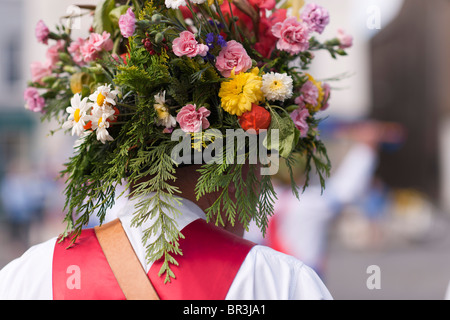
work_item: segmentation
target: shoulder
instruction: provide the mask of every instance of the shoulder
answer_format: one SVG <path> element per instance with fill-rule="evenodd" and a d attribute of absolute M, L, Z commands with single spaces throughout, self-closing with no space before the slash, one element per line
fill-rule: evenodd
<path fill-rule="evenodd" d="M 297 300 L 327 300 L 332 298 L 328 290 L 316 273 L 301 261 L 293 257 L 284 254 L 265 246 L 257 245 L 250 251 L 240 269 L 229 291 L 227 299 L 258 299 Z"/>
<path fill-rule="evenodd" d="M 56 237 L 40 244 L 34 246 L 29 249 L 20 257 L 12 261 L 3 268 L 0 272 L 0 299 L 4 300 L 8 300 L 12 299 L 17 300 L 25 299 L 36 300 L 41 300 L 52 299 L 52 264 L 54 248 L 56 241 Z"/>

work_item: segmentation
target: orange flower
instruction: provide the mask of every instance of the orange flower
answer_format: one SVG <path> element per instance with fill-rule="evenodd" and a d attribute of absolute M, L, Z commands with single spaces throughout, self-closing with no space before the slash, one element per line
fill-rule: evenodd
<path fill-rule="evenodd" d="M 268 129 L 271 123 L 271 115 L 269 111 L 262 107 L 254 104 L 252 104 L 252 110 L 243 114 L 239 118 L 239 122 L 242 128 L 246 131 L 250 129 L 254 129 L 258 135 L 260 130 Z"/>

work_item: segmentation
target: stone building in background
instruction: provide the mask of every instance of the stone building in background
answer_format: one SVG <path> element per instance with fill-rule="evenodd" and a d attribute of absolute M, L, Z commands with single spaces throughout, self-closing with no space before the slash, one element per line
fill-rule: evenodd
<path fill-rule="evenodd" d="M 450 1 L 444 0 L 427 1 L 417 0 L 409 0 L 404 2 L 402 10 L 396 19 L 371 39 L 372 105 L 371 116 L 376 119 L 401 123 L 407 128 L 408 137 L 406 143 L 399 149 L 391 153 L 388 149 L 382 152 L 380 161 L 379 176 L 392 187 L 401 188 L 413 188 L 422 192 L 435 201 L 442 204 L 443 208 L 450 211 L 450 148 L 450 136 L 449 123 L 450 114 Z"/>

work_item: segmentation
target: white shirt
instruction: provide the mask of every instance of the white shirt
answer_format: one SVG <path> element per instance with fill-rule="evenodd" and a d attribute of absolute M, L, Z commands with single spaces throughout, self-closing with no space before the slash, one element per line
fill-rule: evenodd
<path fill-rule="evenodd" d="M 226 300 L 328 300 L 333 298 L 321 280 L 313 270 L 300 261 L 294 258 L 275 251 L 267 247 L 257 245 L 252 248 L 240 268 L 226 296 Z M 32 247 L 19 258 L 11 262 L 0 271 L 0 299 L 8 299 L 49 300 L 53 299 L 52 290 L 52 266 L 53 254 L 56 237 L 41 244 Z M 138 228 L 131 227 L 131 222 L 136 203 L 130 200 L 120 212 L 119 217 L 127 235 L 139 259 L 147 273 L 152 265 L 145 258 L 145 248 L 141 240 L 143 232 L 152 222 L 148 221 Z M 176 220 L 180 230 L 198 218 L 207 219 L 204 213 L 196 204 L 182 198 L 182 205 L 178 208 L 181 214 Z"/>

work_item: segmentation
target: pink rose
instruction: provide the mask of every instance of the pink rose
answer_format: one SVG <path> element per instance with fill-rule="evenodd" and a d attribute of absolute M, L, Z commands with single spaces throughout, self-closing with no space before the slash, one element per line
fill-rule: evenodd
<path fill-rule="evenodd" d="M 104 30 L 103 34 L 92 33 L 89 38 L 83 45 L 80 49 L 83 58 L 85 62 L 90 62 L 95 60 L 99 58 L 99 54 L 103 51 L 111 51 L 114 45 L 112 40 L 110 38 L 110 34 Z"/>
<path fill-rule="evenodd" d="M 24 99 L 26 102 L 26 106 L 25 104 L 26 109 L 28 109 L 34 112 L 42 112 L 45 105 L 45 99 L 41 96 L 40 95 L 37 89 L 33 87 L 28 87 L 24 92 Z"/>
<path fill-rule="evenodd" d="M 42 79 L 45 77 L 52 75 L 52 66 L 49 60 L 44 63 L 39 62 L 35 62 L 31 63 L 31 74 L 32 82 L 34 82 L 42 84 Z"/>
<path fill-rule="evenodd" d="M 81 66 L 82 66 L 85 64 L 81 51 L 81 47 L 84 45 L 85 41 L 84 39 L 80 38 L 78 38 L 78 40 L 72 42 L 68 48 L 68 52 L 71 54 L 73 59 L 75 63 Z"/>
<path fill-rule="evenodd" d="M 234 69 L 235 74 L 246 71 L 252 67 L 252 61 L 244 48 L 241 43 L 232 40 L 227 42 L 227 45 L 222 49 L 217 57 L 216 64 L 216 68 L 221 72 L 222 76 L 226 77 L 230 77 L 232 69 Z"/>
<path fill-rule="evenodd" d="M 345 32 L 343 29 L 338 29 L 337 33 L 337 37 L 340 43 L 340 46 L 338 46 L 342 49 L 347 49 L 353 46 L 353 37 Z"/>
<path fill-rule="evenodd" d="M 178 114 L 176 119 L 180 126 L 183 131 L 188 133 L 199 132 L 203 129 L 209 128 L 210 124 L 207 118 L 211 112 L 203 106 L 196 111 L 196 105 L 189 104 L 184 106 Z"/>
<path fill-rule="evenodd" d="M 173 43 L 173 47 L 172 47 L 174 54 L 180 57 L 185 56 L 192 58 L 198 55 L 205 57 L 209 49 L 207 45 L 199 44 L 195 38 L 194 34 L 188 31 L 183 31 L 178 38 L 174 39 Z"/>
<path fill-rule="evenodd" d="M 136 22 L 136 17 L 132 9 L 133 8 L 128 8 L 126 14 L 120 16 L 119 21 L 119 25 L 121 33 L 125 38 L 129 38 L 130 37 L 134 34 L 136 26 L 135 24 Z"/>
<path fill-rule="evenodd" d="M 290 116 L 294 123 L 296 127 L 300 132 L 300 136 L 301 138 L 305 138 L 308 134 L 309 126 L 307 122 L 307 119 L 310 115 L 308 110 L 300 108 L 295 110 L 290 114 Z"/>
<path fill-rule="evenodd" d="M 35 33 L 36 37 L 39 42 L 44 44 L 48 44 L 48 40 L 49 36 L 50 33 L 48 28 L 42 20 L 40 20 L 37 24 L 35 29 Z"/>
<path fill-rule="evenodd" d="M 277 49 L 290 53 L 291 55 L 300 53 L 309 49 L 310 31 L 309 27 L 306 23 L 298 22 L 295 17 L 291 17 L 282 22 L 276 23 L 272 28 L 273 35 L 279 39 L 277 43 Z"/>

